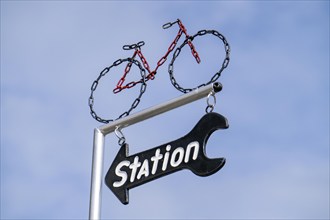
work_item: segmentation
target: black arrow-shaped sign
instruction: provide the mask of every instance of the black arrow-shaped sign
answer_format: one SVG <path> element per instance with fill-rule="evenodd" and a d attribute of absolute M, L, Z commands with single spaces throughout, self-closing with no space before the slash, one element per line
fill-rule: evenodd
<path fill-rule="evenodd" d="M 113 162 L 106 175 L 105 180 L 106 184 L 123 204 L 128 204 L 129 200 L 128 195 L 128 190 L 132 188 L 182 169 L 188 169 L 199 176 L 208 176 L 213 174 L 222 168 L 225 163 L 225 158 L 218 158 L 210 159 L 205 154 L 205 147 L 208 139 L 215 130 L 228 128 L 228 123 L 225 117 L 217 113 L 206 113 L 200 120 L 192 130 L 185 136 L 176 140 L 136 154 L 128 156 L 128 144 L 123 144 Z"/>

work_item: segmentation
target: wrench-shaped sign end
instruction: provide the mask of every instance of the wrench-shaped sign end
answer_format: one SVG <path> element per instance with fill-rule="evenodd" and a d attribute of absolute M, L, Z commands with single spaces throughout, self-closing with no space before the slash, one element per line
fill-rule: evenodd
<path fill-rule="evenodd" d="M 197 159 L 191 162 L 188 168 L 195 174 L 199 176 L 208 176 L 213 174 L 220 170 L 225 164 L 226 160 L 225 158 L 215 158 L 209 159 L 205 153 L 206 151 L 205 147 L 209 138 L 213 132 L 219 129 L 226 129 L 229 127 L 227 119 L 223 116 L 217 113 L 212 112 L 207 114 L 203 116 L 190 133 L 188 133 L 185 137 L 192 140 L 192 136 L 196 140 L 202 145 L 202 149 L 199 151 Z"/>
<path fill-rule="evenodd" d="M 128 190 L 137 186 L 180 170 L 184 169 L 188 169 L 198 176 L 208 176 L 213 174 L 222 168 L 225 163 L 225 158 L 216 158 L 210 159 L 205 154 L 205 149 L 207 141 L 210 136 L 215 130 L 228 128 L 228 124 L 226 118 L 217 113 L 208 113 L 202 117 L 193 129 L 186 135 L 178 139 L 142 152 L 129 156 L 128 153 L 128 144 L 124 143 L 121 147 L 114 161 L 107 172 L 105 179 L 106 184 L 123 204 L 128 204 Z"/>

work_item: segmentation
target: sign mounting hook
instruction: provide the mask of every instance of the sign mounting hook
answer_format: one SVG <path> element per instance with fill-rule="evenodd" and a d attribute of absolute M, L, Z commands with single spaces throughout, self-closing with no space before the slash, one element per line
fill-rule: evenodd
<path fill-rule="evenodd" d="M 216 98 L 215 93 L 214 91 L 210 91 L 207 97 L 207 106 L 205 110 L 207 114 L 208 113 L 214 112 L 213 111 L 216 104 Z M 210 97 L 214 98 L 213 99 L 213 102 L 210 102 Z"/>
<path fill-rule="evenodd" d="M 126 139 L 119 126 L 116 126 L 115 131 L 114 131 L 116 136 L 117 136 L 119 140 L 118 139 L 118 143 L 121 147 L 124 143 L 125 145 Z"/>

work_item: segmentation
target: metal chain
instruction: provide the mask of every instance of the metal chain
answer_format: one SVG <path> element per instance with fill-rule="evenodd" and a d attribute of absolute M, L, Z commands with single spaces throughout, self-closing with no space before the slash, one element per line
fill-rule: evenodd
<path fill-rule="evenodd" d="M 151 71 L 148 63 L 142 53 L 140 48 L 145 44 L 142 40 L 136 44 L 122 46 L 124 50 L 128 50 L 135 49 L 134 55 L 130 58 L 116 60 L 112 65 L 103 69 L 96 80 L 92 83 L 89 101 L 90 113 L 94 119 L 102 123 L 108 123 L 115 120 L 113 119 L 104 119 L 98 116 L 93 108 L 94 104 L 94 92 L 97 88 L 100 79 L 108 73 L 110 69 L 119 65 L 124 62 L 128 62 L 125 69 L 124 74 L 117 83 L 117 87 L 112 92 L 117 93 L 124 89 L 133 87 L 140 82 L 141 86 L 139 95 L 133 102 L 128 110 L 120 115 L 116 120 L 129 115 L 132 110 L 135 109 L 140 102 L 142 96 L 146 89 L 146 82 L 151 79 L 154 79 L 159 67 L 164 64 L 168 56 L 175 48 L 182 34 L 185 34 L 186 38 L 184 42 L 174 51 L 172 60 L 168 67 L 168 71 L 170 76 L 170 80 L 173 86 L 178 90 L 184 93 L 186 93 L 214 82 L 219 78 L 223 70 L 228 66 L 230 59 L 229 57 L 230 53 L 230 47 L 225 37 L 217 31 L 213 30 L 204 30 L 198 31 L 196 35 L 190 36 L 188 35 L 185 28 L 179 19 L 177 21 L 163 25 L 164 30 L 165 29 L 170 27 L 177 22 L 180 28 L 177 35 L 162 58 L 158 61 L 155 70 Z M 226 56 L 219 71 L 214 74 L 209 82 L 201 84 L 195 88 L 182 88 L 177 82 L 173 74 L 173 67 L 175 60 L 179 55 L 183 47 L 187 44 L 189 45 L 192 54 L 198 63 L 200 62 L 199 56 L 192 42 L 197 36 L 203 36 L 207 34 L 211 34 L 221 39 L 225 47 Z M 122 86 L 125 80 L 126 76 L 130 70 L 133 63 L 140 68 L 141 79 L 138 81 L 133 81 L 128 83 L 124 86 Z M 207 112 L 213 110 L 214 106 L 208 103 Z M 136 55 L 138 55 L 143 65 L 141 65 L 139 61 L 135 60 Z M 146 70 L 148 71 L 148 75 L 146 77 Z"/>
<path fill-rule="evenodd" d="M 229 44 L 224 36 L 217 31 L 215 30 L 200 30 L 195 35 L 190 37 L 183 42 L 173 53 L 173 57 L 170 64 L 169 63 L 168 71 L 170 76 L 170 80 L 173 86 L 178 90 L 184 93 L 190 92 L 191 91 L 197 88 L 199 88 L 214 82 L 219 78 L 223 70 L 228 66 L 230 59 L 230 48 Z M 211 34 L 217 37 L 222 40 L 223 44 L 224 44 L 226 56 L 219 71 L 214 74 L 209 82 L 201 84 L 195 88 L 184 88 L 179 85 L 176 80 L 173 74 L 173 69 L 174 71 L 173 65 L 175 61 L 175 60 L 179 55 L 181 51 L 181 50 L 186 44 L 190 45 L 189 41 L 190 42 L 191 42 L 198 36 L 203 36 L 207 34 Z"/>
<path fill-rule="evenodd" d="M 145 43 L 144 41 L 141 41 L 136 44 L 129 45 L 125 45 L 123 46 L 123 50 L 128 50 L 135 49 L 139 47 L 141 47 L 146 44 Z"/>
<path fill-rule="evenodd" d="M 167 59 L 169 54 L 173 51 L 182 35 L 183 34 L 185 34 L 186 39 L 191 38 L 188 34 L 186 29 L 185 27 L 179 19 L 178 19 L 174 22 L 170 22 L 163 25 L 163 29 L 166 29 L 177 23 L 179 27 L 179 31 L 178 31 L 177 35 L 168 48 L 167 52 L 160 58 L 154 70 L 152 71 L 146 59 L 142 53 L 141 51 L 141 47 L 146 44 L 143 42 L 145 41 L 141 41 L 136 44 L 128 45 L 124 45 L 122 49 L 127 50 L 136 49 L 132 58 L 135 59 L 135 56 L 138 55 L 145 69 L 147 70 L 148 74 L 146 77 L 146 81 L 152 80 L 154 79 L 158 69 L 161 66 L 165 63 Z M 124 86 L 122 86 L 123 83 L 127 74 L 130 70 L 130 66 L 128 64 L 123 75 L 117 84 L 117 86 L 114 90 L 114 93 L 117 93 L 124 89 L 131 88 L 135 86 L 136 84 L 141 82 L 141 80 L 139 81 L 134 81 L 130 82 Z M 188 43 L 191 49 L 191 51 L 193 55 L 198 63 L 200 62 L 200 59 L 197 52 L 194 47 L 192 43 L 188 39 Z"/>
<path fill-rule="evenodd" d="M 131 58 L 128 58 L 124 59 L 119 59 L 115 61 L 112 65 L 103 69 L 100 73 L 98 77 L 92 84 L 91 88 L 91 92 L 88 103 L 90 108 L 90 113 L 95 120 L 102 123 L 108 123 L 112 121 L 114 121 L 114 119 L 104 119 L 98 116 L 95 111 L 93 107 L 94 105 L 94 93 L 97 88 L 99 82 L 101 78 L 107 74 L 110 70 L 110 69 L 119 65 L 123 63 L 124 62 L 134 63 L 140 69 L 141 79 L 139 82 L 141 85 L 140 92 L 138 96 L 133 102 L 129 109 L 125 112 L 120 115 L 116 120 L 123 117 L 128 116 L 133 109 L 135 109 L 140 102 L 142 96 L 146 89 L 146 76 L 145 71 L 142 66 L 138 61 Z"/>

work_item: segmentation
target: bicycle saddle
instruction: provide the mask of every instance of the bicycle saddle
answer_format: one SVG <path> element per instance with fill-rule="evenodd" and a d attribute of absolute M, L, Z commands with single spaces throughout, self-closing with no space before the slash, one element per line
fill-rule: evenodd
<path fill-rule="evenodd" d="M 123 46 L 123 50 L 128 50 L 135 49 L 139 47 L 141 47 L 146 44 L 145 43 L 144 41 L 141 41 L 135 44 L 127 45 L 125 45 Z"/>

